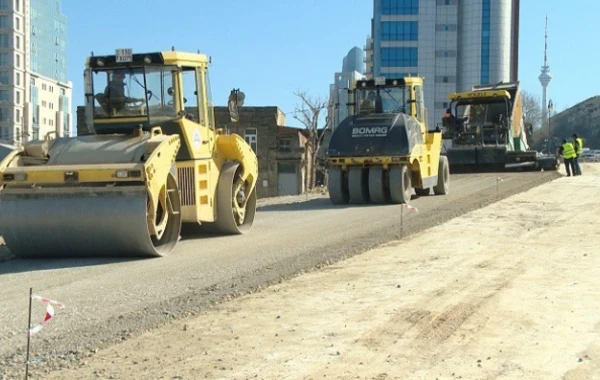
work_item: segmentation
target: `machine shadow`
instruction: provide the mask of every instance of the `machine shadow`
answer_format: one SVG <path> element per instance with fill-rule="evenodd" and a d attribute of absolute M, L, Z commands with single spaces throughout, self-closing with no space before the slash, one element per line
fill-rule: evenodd
<path fill-rule="evenodd" d="M 147 260 L 148 258 L 131 257 L 109 258 L 74 258 L 60 258 L 62 259 L 50 258 L 47 259 L 39 258 L 34 259 L 14 258 L 4 261 L 0 261 L 0 277 L 5 274 L 13 274 L 47 270 L 66 269 L 84 267 L 101 266 L 140 260 Z"/>
<path fill-rule="evenodd" d="M 390 206 L 394 204 L 375 204 L 371 203 L 363 204 L 355 204 L 335 205 L 327 197 L 322 199 L 314 199 L 309 201 L 285 204 L 268 205 L 257 207 L 257 212 L 269 212 L 292 211 L 311 211 L 318 210 L 341 209 L 357 208 L 380 207 Z M 410 200 L 418 199 L 420 196 L 413 195 Z"/>

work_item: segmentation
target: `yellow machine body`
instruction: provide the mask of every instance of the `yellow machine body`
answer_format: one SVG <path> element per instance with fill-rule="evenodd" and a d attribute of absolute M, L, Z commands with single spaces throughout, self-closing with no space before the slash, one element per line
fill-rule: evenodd
<path fill-rule="evenodd" d="M 169 51 L 147 54 L 92 56 L 87 59 L 85 74 L 86 122 L 89 134 L 66 138 L 50 138 L 27 142 L 10 153 L 0 164 L 0 231 L 10 251 L 21 257 L 114 256 L 164 256 L 172 251 L 182 232 L 196 233 L 204 230 L 220 234 L 239 234 L 248 231 L 254 220 L 256 205 L 257 157 L 243 138 L 234 134 L 224 134 L 215 124 L 208 78 L 208 58 L 202 54 Z M 233 90 L 229 106 L 233 116 L 243 101 L 238 96 L 243 94 Z"/>
<path fill-rule="evenodd" d="M 349 90 L 348 116 L 336 126 L 331 138 L 328 150 L 329 190 L 331 201 L 336 204 L 353 203 L 407 203 L 411 198 L 413 190 L 419 195 L 429 194 L 432 187 L 435 194 L 447 194 L 449 187 L 449 172 L 446 158 L 441 155 L 442 140 L 441 131 L 427 129 L 427 111 L 424 104 L 423 93 L 423 79 L 417 76 L 393 79 L 379 78 L 355 81 Z"/>

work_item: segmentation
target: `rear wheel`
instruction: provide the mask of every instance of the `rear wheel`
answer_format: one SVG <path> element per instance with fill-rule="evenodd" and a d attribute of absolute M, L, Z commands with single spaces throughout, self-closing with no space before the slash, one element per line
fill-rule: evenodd
<path fill-rule="evenodd" d="M 430 188 L 415 188 L 415 191 L 416 195 L 421 196 L 426 196 L 430 194 Z"/>
<path fill-rule="evenodd" d="M 372 202 L 374 203 L 381 204 L 389 202 L 390 198 L 389 192 L 387 191 L 385 183 L 385 172 L 383 167 L 371 167 L 369 171 L 368 180 L 369 194 Z"/>
<path fill-rule="evenodd" d="M 217 217 L 214 223 L 214 227 L 218 232 L 226 234 L 242 234 L 248 232 L 253 223 L 256 211 L 256 186 L 252 191 L 248 191 L 249 184 L 240 177 L 239 163 L 226 163 L 222 169 L 218 184 L 216 204 Z"/>
<path fill-rule="evenodd" d="M 449 188 L 449 167 L 448 160 L 446 156 L 440 156 L 438 171 L 438 180 L 437 185 L 433 188 L 434 194 L 439 195 L 444 195 L 448 194 Z"/>
<path fill-rule="evenodd" d="M 345 181 L 344 177 L 344 173 L 340 167 L 330 167 L 328 171 L 329 172 L 328 179 L 328 189 L 331 200 L 333 204 L 347 204 L 350 198 Z"/>
<path fill-rule="evenodd" d="M 363 204 L 369 202 L 369 190 L 367 180 L 368 170 L 361 167 L 353 167 L 349 169 L 348 178 L 348 186 L 350 198 L 350 202 L 357 204 Z"/>
<path fill-rule="evenodd" d="M 391 199 L 393 203 L 407 203 L 410 201 L 412 193 L 411 175 L 410 171 L 406 165 L 402 165 L 398 167 L 394 167 L 390 168 L 389 183 Z"/>

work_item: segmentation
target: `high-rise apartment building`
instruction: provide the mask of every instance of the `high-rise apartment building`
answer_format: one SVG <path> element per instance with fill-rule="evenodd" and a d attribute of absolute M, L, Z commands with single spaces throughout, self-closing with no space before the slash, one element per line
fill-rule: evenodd
<path fill-rule="evenodd" d="M 334 74 L 334 82 L 330 86 L 330 95 L 328 107 L 329 122 L 332 129 L 336 128 L 338 124 L 348 116 L 346 104 L 348 103 L 348 90 L 354 81 L 364 78 L 365 66 L 365 54 L 363 50 L 358 47 L 353 47 L 343 59 L 342 70 Z"/>
<path fill-rule="evenodd" d="M 384 76 L 389 78 L 411 75 L 425 77 L 425 101 L 431 126 L 439 123 L 448 104 L 448 94 L 457 91 L 468 91 L 475 85 L 517 80 L 519 0 L 375 0 L 370 36 L 366 43 L 367 77 Z"/>
<path fill-rule="evenodd" d="M 67 80 L 66 43 L 67 35 L 65 15 L 60 12 L 61 0 L 0 0 L 0 141 L 17 145 L 24 141 L 42 138 L 49 132 L 55 132 L 57 136 L 70 136 L 72 122 L 71 109 L 72 83 Z"/>

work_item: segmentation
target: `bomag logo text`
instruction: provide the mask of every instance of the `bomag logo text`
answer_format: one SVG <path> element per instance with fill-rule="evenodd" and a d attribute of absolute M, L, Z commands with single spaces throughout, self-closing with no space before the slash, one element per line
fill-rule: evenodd
<path fill-rule="evenodd" d="M 352 130 L 352 136 L 355 137 L 374 137 L 387 136 L 388 131 L 388 127 L 354 127 Z"/>

